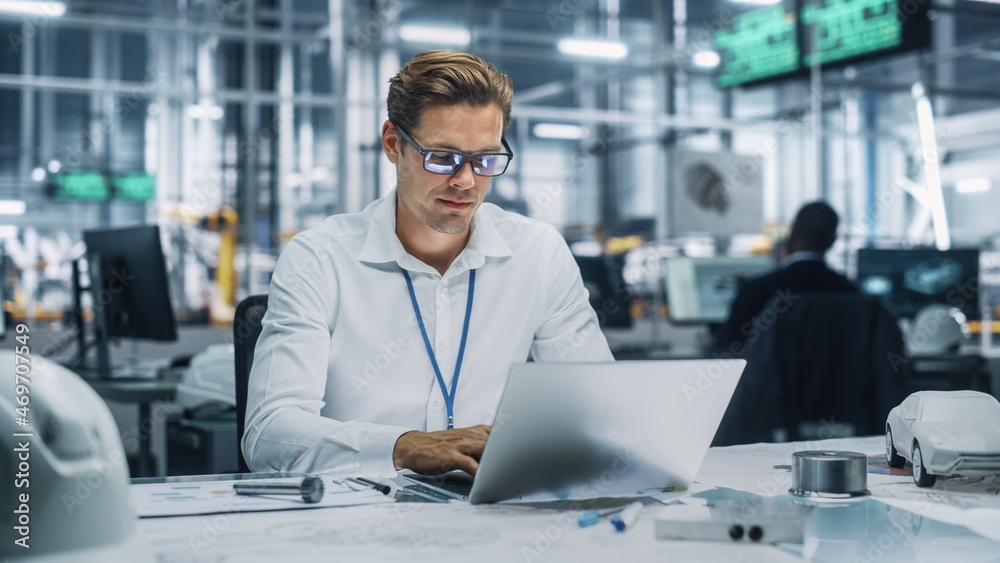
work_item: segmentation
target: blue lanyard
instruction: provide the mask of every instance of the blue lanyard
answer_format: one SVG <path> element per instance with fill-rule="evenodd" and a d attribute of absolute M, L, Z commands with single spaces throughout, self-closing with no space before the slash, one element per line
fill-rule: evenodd
<path fill-rule="evenodd" d="M 448 392 L 425 328 L 415 294 L 411 279 L 407 271 L 402 269 L 406 281 L 411 301 L 435 375 L 445 401 L 448 420 L 448 429 L 454 429 L 454 400 L 461 367 L 464 355 L 469 327 L 474 294 L 475 280 L 475 269 L 470 269 L 469 278 L 469 286 L 466 312 L 460 346 L 453 376 L 450 395 Z"/>

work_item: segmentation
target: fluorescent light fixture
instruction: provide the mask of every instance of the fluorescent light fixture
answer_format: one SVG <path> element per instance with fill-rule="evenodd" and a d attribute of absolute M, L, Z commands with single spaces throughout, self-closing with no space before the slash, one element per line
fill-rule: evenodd
<path fill-rule="evenodd" d="M 694 54 L 692 58 L 692 61 L 695 66 L 702 68 L 711 69 L 717 67 L 721 61 L 720 55 L 714 51 L 701 51 Z"/>
<path fill-rule="evenodd" d="M 402 25 L 399 30 L 399 35 L 401 39 L 412 42 L 431 43 L 444 45 L 467 46 L 471 41 L 471 35 L 469 31 L 465 29 L 453 27 L 425 26 L 421 25 Z"/>
<path fill-rule="evenodd" d="M 558 42 L 558 47 L 559 51 L 565 54 L 591 57 L 595 57 L 613 59 L 620 59 L 625 57 L 628 53 L 628 48 L 625 44 L 617 42 L 588 40 L 567 39 L 563 39 Z"/>
<path fill-rule="evenodd" d="M 540 138 L 559 139 L 576 140 L 586 138 L 588 134 L 588 130 L 584 127 L 575 125 L 547 123 L 539 123 L 534 126 L 532 130 L 535 136 Z"/>
<path fill-rule="evenodd" d="M 297 172 L 293 172 L 286 175 L 286 182 L 289 187 L 293 187 L 298 186 L 307 181 L 312 182 L 317 182 L 325 180 L 330 177 L 330 171 L 327 167 L 314 167 L 309 174 L 304 174 Z"/>
<path fill-rule="evenodd" d="M 44 168 L 38 167 L 32 170 L 31 176 L 32 180 L 36 182 L 40 182 L 44 181 L 46 176 L 46 172 Z"/>
<path fill-rule="evenodd" d="M 50 160 L 47 166 L 48 171 L 53 174 L 57 174 L 61 170 L 62 164 L 57 160 Z"/>
<path fill-rule="evenodd" d="M 939 163 L 939 153 L 936 141 L 936 130 L 932 106 L 924 88 L 921 83 L 917 81 L 911 89 L 916 105 L 918 126 L 924 159 L 924 170 L 935 238 L 935 244 L 938 250 L 948 250 L 951 246 L 951 241 L 941 182 Z"/>
<path fill-rule="evenodd" d="M 222 118 L 224 114 L 224 110 L 221 106 L 215 105 L 192 105 L 187 108 L 187 112 L 189 116 L 195 119 L 203 119 L 218 120 Z"/>
<path fill-rule="evenodd" d="M 7 215 L 21 215 L 25 213 L 26 209 L 26 203 L 21 200 L 0 200 L 0 214 Z"/>
<path fill-rule="evenodd" d="M 48 1 L 14 0 L 0 0 L 0 12 L 17 14 L 56 17 L 64 15 L 66 8 L 64 2 Z"/>
<path fill-rule="evenodd" d="M 957 181 L 955 185 L 956 192 L 961 193 L 972 193 L 988 191 L 991 187 L 991 180 L 988 178 L 977 178 Z"/>

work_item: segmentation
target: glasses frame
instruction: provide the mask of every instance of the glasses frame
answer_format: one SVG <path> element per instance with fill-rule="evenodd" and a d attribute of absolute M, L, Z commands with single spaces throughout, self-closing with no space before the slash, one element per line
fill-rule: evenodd
<path fill-rule="evenodd" d="M 503 136 L 501 139 L 502 146 L 508 152 L 502 153 L 481 153 L 469 155 L 449 150 L 426 149 L 421 146 L 407 133 L 399 126 L 393 123 L 402 138 L 417 151 L 423 156 L 423 166 L 424 170 L 430 173 L 440 175 L 453 175 L 459 172 L 464 166 L 468 162 L 475 158 L 489 156 L 504 156 L 509 157 L 503 170 L 496 174 L 490 175 L 485 175 L 477 173 L 474 166 L 471 168 L 474 174 L 481 177 L 495 177 L 504 174 L 510 163 L 514 159 L 514 154 Z M 459 156 L 460 160 L 452 172 L 436 172 L 427 168 L 428 164 L 428 159 L 432 153 L 445 153 Z"/>

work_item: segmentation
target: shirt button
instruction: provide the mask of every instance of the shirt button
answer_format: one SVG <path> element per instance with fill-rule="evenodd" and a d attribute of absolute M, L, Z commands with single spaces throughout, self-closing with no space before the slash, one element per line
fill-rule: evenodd
<path fill-rule="evenodd" d="M 437 346 L 440 349 L 444 348 L 446 345 L 446 343 L 442 340 L 443 341 L 438 341 Z"/>

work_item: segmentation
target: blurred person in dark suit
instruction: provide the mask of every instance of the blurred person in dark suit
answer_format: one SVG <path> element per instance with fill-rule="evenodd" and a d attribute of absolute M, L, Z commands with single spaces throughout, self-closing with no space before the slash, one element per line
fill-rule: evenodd
<path fill-rule="evenodd" d="M 787 253 L 778 269 L 748 282 L 740 288 L 732 304 L 729 318 L 714 334 L 711 347 L 714 352 L 742 356 L 745 349 L 745 344 L 755 341 L 766 327 L 761 325 L 762 319 L 758 317 L 767 303 L 773 299 L 775 308 L 787 308 L 803 293 L 859 293 L 858 288 L 845 277 L 829 268 L 825 261 L 825 254 L 834 243 L 839 220 L 836 212 L 826 202 L 818 201 L 804 205 L 797 213 L 785 249 Z"/>

